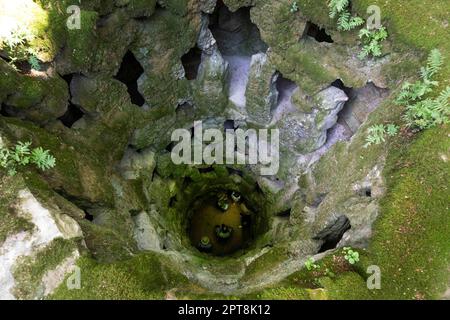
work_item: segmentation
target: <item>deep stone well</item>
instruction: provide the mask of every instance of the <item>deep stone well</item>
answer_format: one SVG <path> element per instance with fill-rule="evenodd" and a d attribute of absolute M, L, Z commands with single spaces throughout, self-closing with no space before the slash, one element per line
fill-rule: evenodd
<path fill-rule="evenodd" d="M 28 97 L 12 86 L 0 86 L 1 118 L 0 136 L 5 140 L 32 138 L 57 154 L 58 167 L 30 190 L 38 195 L 43 187 L 50 196 L 41 196 L 40 201 L 58 214 L 62 207 L 81 226 L 80 251 L 88 253 L 101 262 L 115 262 L 148 250 L 170 260 L 174 269 L 195 283 L 211 291 L 229 294 L 248 293 L 277 282 L 301 268 L 308 257 L 345 245 L 366 246 L 378 211 L 378 201 L 383 193 L 382 164 L 374 162 L 360 170 L 342 190 L 332 189 L 319 175 L 325 169 L 317 164 L 328 155 L 331 166 L 336 143 L 350 139 L 389 94 L 382 68 L 392 58 L 386 57 L 377 62 L 362 62 L 349 52 L 348 44 L 334 40 L 320 27 L 301 15 L 284 19 L 283 1 L 210 1 L 156 1 L 149 1 L 141 8 L 136 0 L 109 7 L 97 18 L 100 8 L 88 6 L 83 12 L 92 17 L 94 27 L 84 35 L 93 47 L 79 48 L 82 59 L 72 53 L 76 46 L 69 38 L 45 78 L 25 78 L 0 59 L 0 70 L 16 83 L 38 89 Z M 172 130 L 180 128 L 191 129 L 195 120 L 203 120 L 205 128 L 231 129 L 274 128 L 281 130 L 280 172 L 272 177 L 259 176 L 258 166 L 175 166 L 170 159 Z M 188 230 L 195 200 L 221 190 L 240 192 L 253 210 L 254 240 L 226 257 L 216 257 L 199 252 L 191 243 Z M 336 86 L 335 79 L 341 79 L 342 86 Z M 40 180 L 34 172 L 31 181 Z"/>

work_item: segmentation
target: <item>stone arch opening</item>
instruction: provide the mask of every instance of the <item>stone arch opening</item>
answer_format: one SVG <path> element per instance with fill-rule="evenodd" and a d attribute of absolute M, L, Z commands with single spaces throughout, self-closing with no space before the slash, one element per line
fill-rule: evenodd
<path fill-rule="evenodd" d="M 323 43 L 323 42 L 328 43 L 334 43 L 334 41 L 331 36 L 327 33 L 325 29 L 320 27 L 312 22 L 308 21 L 306 27 L 305 32 L 306 36 L 313 38 L 318 42 Z"/>

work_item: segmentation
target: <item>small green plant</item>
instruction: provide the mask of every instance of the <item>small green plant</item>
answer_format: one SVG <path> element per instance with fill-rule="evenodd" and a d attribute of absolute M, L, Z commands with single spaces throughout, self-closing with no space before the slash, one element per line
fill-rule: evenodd
<path fill-rule="evenodd" d="M 359 33 L 359 38 L 362 40 L 363 48 L 359 56 L 360 59 L 363 59 L 369 56 L 378 57 L 382 56 L 382 51 L 383 47 L 381 43 L 388 38 L 388 33 L 386 27 L 382 27 L 374 30 L 370 30 L 366 28 L 361 29 Z"/>
<path fill-rule="evenodd" d="M 450 87 L 448 87 L 441 92 L 439 96 L 435 99 L 429 98 L 411 105 L 407 106 L 407 110 L 404 117 L 409 127 L 416 127 L 422 130 L 434 127 L 449 122 L 450 104 L 449 106 L 450 94 Z"/>
<path fill-rule="evenodd" d="M 399 127 L 397 125 L 393 124 L 388 124 L 386 127 L 386 132 L 388 136 L 393 137 L 397 135 L 399 130 Z"/>
<path fill-rule="evenodd" d="M 37 166 L 40 170 L 44 171 L 54 167 L 56 164 L 56 159 L 50 154 L 48 150 L 45 150 L 40 147 L 30 150 L 31 142 L 18 142 L 14 147 L 10 149 L 5 147 L 0 147 L 0 167 L 4 168 L 9 176 L 13 176 L 17 174 L 18 168 L 25 166 L 29 164 L 33 164 Z"/>
<path fill-rule="evenodd" d="M 0 50 L 3 50 L 7 55 L 9 59 L 9 63 L 13 68 L 17 70 L 16 62 L 21 61 L 28 61 L 28 62 L 32 68 L 38 71 L 41 69 L 40 63 L 37 57 L 37 52 L 33 49 L 28 46 L 35 37 L 30 30 L 30 29 L 25 26 L 21 26 L 12 31 L 9 35 L 0 37 Z"/>
<path fill-rule="evenodd" d="M 315 261 L 313 257 L 311 257 L 307 259 L 304 264 L 307 270 L 310 271 L 319 269 L 320 267 L 319 265 L 315 263 Z"/>
<path fill-rule="evenodd" d="M 329 16 L 333 19 L 338 18 L 338 30 L 349 31 L 355 28 L 364 24 L 364 20 L 360 17 L 356 16 L 352 16 L 350 9 L 350 0 L 330 0 L 328 4 L 330 9 Z"/>
<path fill-rule="evenodd" d="M 297 1 L 295 1 L 291 4 L 290 11 L 291 13 L 295 13 L 299 11 L 299 9 Z"/>
<path fill-rule="evenodd" d="M 31 68 L 37 71 L 40 71 L 41 69 L 41 67 L 39 59 L 33 54 L 28 59 L 28 63 L 30 64 Z"/>
<path fill-rule="evenodd" d="M 426 67 L 422 67 L 420 73 L 421 79 L 415 82 L 416 83 L 405 82 L 403 86 L 401 91 L 396 100 L 396 104 L 401 105 L 408 105 L 417 101 L 424 97 L 428 93 L 432 92 L 434 87 L 438 86 L 438 82 L 433 80 L 433 77 L 439 72 L 442 67 L 443 63 L 442 55 L 439 50 L 435 49 L 431 51 L 431 52 L 428 58 Z"/>
<path fill-rule="evenodd" d="M 343 248 L 344 252 L 344 259 L 350 263 L 352 265 L 353 265 L 358 262 L 359 262 L 359 253 L 356 251 L 355 251 L 348 247 L 345 247 Z"/>
<path fill-rule="evenodd" d="M 429 55 L 426 66 L 421 68 L 420 75 L 422 78 L 414 83 L 406 82 L 403 86 L 396 100 L 396 104 L 406 106 L 406 111 L 404 118 L 408 127 L 417 128 L 421 130 L 429 128 L 449 122 L 449 117 L 450 109 L 449 105 L 450 93 L 450 87 L 446 87 L 437 98 L 425 98 L 428 94 L 432 93 L 434 88 L 438 86 L 439 82 L 434 80 L 435 75 L 439 72 L 443 65 L 443 60 L 441 52 L 435 48 Z"/>
<path fill-rule="evenodd" d="M 31 153 L 31 160 L 30 158 L 31 163 L 35 164 L 40 170 L 44 171 L 54 167 L 56 163 L 56 159 L 50 154 L 49 150 L 45 150 L 41 147 L 39 147 L 34 149 Z"/>
<path fill-rule="evenodd" d="M 326 276 L 331 278 L 335 277 L 335 274 L 328 268 L 325 269 L 325 274 Z"/>
<path fill-rule="evenodd" d="M 366 143 L 364 147 L 367 148 L 372 145 L 378 145 L 385 142 L 386 140 L 386 136 L 388 136 L 392 137 L 398 134 L 399 128 L 397 125 L 391 124 L 386 125 L 380 124 L 379 125 L 375 125 L 371 126 L 368 130 L 368 135 L 366 139 Z"/>

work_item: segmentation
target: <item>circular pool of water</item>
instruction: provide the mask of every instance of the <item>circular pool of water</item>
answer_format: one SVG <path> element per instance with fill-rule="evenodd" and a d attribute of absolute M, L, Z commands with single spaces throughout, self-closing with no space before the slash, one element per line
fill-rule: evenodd
<path fill-rule="evenodd" d="M 240 194 L 229 191 L 219 191 L 208 194 L 196 200 L 193 205 L 189 225 L 188 232 L 191 244 L 201 252 L 218 256 L 222 256 L 231 254 L 250 245 L 254 237 L 253 216 L 258 213 L 251 209 L 246 201 Z"/>

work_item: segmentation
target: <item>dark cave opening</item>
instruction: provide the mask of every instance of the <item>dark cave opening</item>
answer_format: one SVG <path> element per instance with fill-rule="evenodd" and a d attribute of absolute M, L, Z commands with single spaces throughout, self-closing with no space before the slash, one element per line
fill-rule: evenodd
<path fill-rule="evenodd" d="M 345 93 L 349 98 L 349 100 L 353 98 L 353 88 L 345 86 L 344 82 L 340 79 L 338 79 L 331 83 L 331 86 L 338 88 L 345 92 Z"/>
<path fill-rule="evenodd" d="M 69 91 L 69 93 L 71 89 L 70 86 L 74 76 L 76 75 L 73 73 L 69 73 L 71 74 L 60 75 L 63 79 L 68 85 Z"/>
<path fill-rule="evenodd" d="M 267 52 L 268 48 L 267 44 L 261 39 L 261 35 L 257 26 L 251 21 L 250 14 L 251 7 L 243 7 L 233 12 L 222 1 L 218 1 L 215 11 L 209 15 L 209 28 L 214 38 L 217 42 L 217 46 L 221 55 L 228 64 L 228 73 L 227 78 L 229 99 L 237 106 L 241 108 L 245 107 L 246 103 L 246 90 L 248 82 L 252 58 L 253 55 Z"/>
<path fill-rule="evenodd" d="M 59 118 L 58 118 L 64 125 L 65 126 L 69 128 L 72 128 L 73 124 L 82 118 L 85 114 L 81 108 L 81 107 L 75 105 L 71 103 L 70 102 L 67 110 L 65 114 Z"/>
<path fill-rule="evenodd" d="M 193 104 L 192 104 L 188 102 L 186 102 L 178 104 L 176 109 L 176 113 L 185 112 L 192 112 L 194 107 Z"/>
<path fill-rule="evenodd" d="M 359 189 L 357 193 L 358 193 L 358 195 L 362 197 L 366 197 L 371 198 L 372 196 L 372 190 L 370 186 L 366 187 Z"/>
<path fill-rule="evenodd" d="M 348 101 L 344 105 L 344 106 L 337 116 L 338 117 L 336 125 L 328 131 L 329 135 L 333 133 L 333 130 L 337 129 L 337 125 L 342 127 L 344 131 L 343 135 L 345 139 L 348 139 L 354 134 L 348 126 L 345 120 L 344 120 L 349 111 L 349 106 L 355 97 L 357 92 L 351 87 L 347 87 L 341 79 L 337 79 L 330 85 L 342 90 L 348 97 Z"/>
<path fill-rule="evenodd" d="M 199 173 L 204 174 L 205 174 L 209 173 L 214 172 L 214 167 L 210 166 L 206 167 L 199 167 L 198 169 Z"/>
<path fill-rule="evenodd" d="M 278 213 L 277 216 L 281 218 L 290 218 L 292 209 L 290 208 L 288 209 Z"/>
<path fill-rule="evenodd" d="M 127 51 L 123 59 L 119 70 L 115 78 L 126 85 L 132 103 L 138 106 L 142 107 L 145 103 L 145 99 L 141 94 L 138 89 L 138 80 L 144 72 L 144 69 L 131 51 Z"/>
<path fill-rule="evenodd" d="M 132 209 L 130 211 L 129 209 L 130 216 L 137 216 L 138 214 L 142 212 L 142 210 Z"/>
<path fill-rule="evenodd" d="M 92 222 L 93 222 L 94 218 L 94 216 L 85 211 L 85 215 L 84 218 L 89 221 Z"/>
<path fill-rule="evenodd" d="M 291 80 L 284 77 L 280 74 L 277 79 L 276 84 L 276 88 L 279 94 L 278 96 L 278 100 L 277 105 L 278 105 L 284 100 L 289 99 L 292 95 L 293 90 L 297 87 L 296 83 Z"/>
<path fill-rule="evenodd" d="M 278 115 L 276 113 L 282 113 L 286 110 L 291 109 L 292 107 L 291 99 L 295 91 L 299 87 L 296 83 L 291 80 L 286 78 L 281 74 L 279 72 L 276 82 L 276 87 L 278 94 L 278 98 L 276 104 L 272 106 L 271 112 L 272 116 L 276 119 Z"/>
<path fill-rule="evenodd" d="M 198 72 L 201 62 L 202 54 L 202 50 L 197 47 L 195 47 L 191 49 L 190 48 L 189 52 L 184 55 L 181 59 L 185 72 L 185 76 L 187 80 L 194 80 L 197 78 Z"/>
<path fill-rule="evenodd" d="M 76 105 L 71 102 L 72 98 L 71 85 L 73 78 L 76 75 L 73 73 L 69 73 L 71 74 L 61 75 L 61 76 L 67 84 L 68 85 L 69 95 L 68 107 L 66 112 L 62 116 L 58 118 L 63 124 L 65 126 L 71 129 L 75 122 L 76 122 L 82 118 L 85 114 L 81 107 Z"/>
<path fill-rule="evenodd" d="M 172 142 L 168 144 L 165 149 L 167 151 L 170 153 L 171 153 L 176 144 L 176 142 Z"/>
<path fill-rule="evenodd" d="M 0 106 L 0 115 L 6 117 L 11 117 L 13 116 L 12 109 L 11 107 L 3 103 Z"/>
<path fill-rule="evenodd" d="M 177 200 L 177 198 L 178 197 L 174 196 L 170 198 L 169 203 L 169 207 L 171 208 L 175 207 Z"/>
<path fill-rule="evenodd" d="M 258 27 L 251 21 L 250 14 L 251 7 L 243 7 L 234 12 L 231 11 L 222 1 L 218 1 L 215 11 L 210 16 L 210 21 L 209 28 L 217 42 L 220 52 L 225 56 L 251 56 L 259 52 L 267 52 L 268 46 L 262 40 Z"/>
<path fill-rule="evenodd" d="M 230 167 L 227 166 L 226 168 L 230 176 L 231 175 L 239 175 L 237 176 L 243 177 L 244 175 L 243 171 Z"/>
<path fill-rule="evenodd" d="M 346 232 L 351 229 L 350 220 L 345 216 L 340 216 L 334 223 L 328 226 L 319 233 L 314 239 L 323 241 L 323 242 L 319 250 L 319 254 L 320 253 L 336 248 L 339 243 Z"/>
<path fill-rule="evenodd" d="M 321 28 L 317 25 L 313 23 L 308 21 L 306 26 L 305 33 L 308 36 L 313 38 L 318 42 L 334 43 L 333 39 L 332 38 L 329 34 L 327 34 L 325 29 Z"/>
<path fill-rule="evenodd" d="M 233 120 L 226 120 L 224 123 L 224 128 L 225 132 L 227 130 L 234 130 L 236 129 L 235 125 L 235 121 Z"/>

